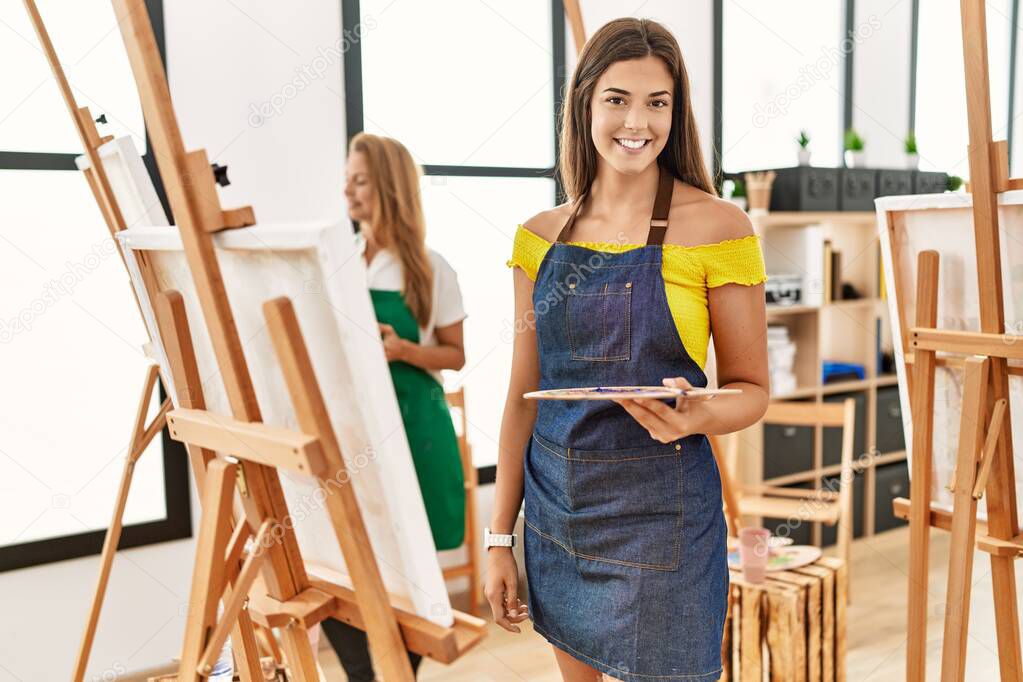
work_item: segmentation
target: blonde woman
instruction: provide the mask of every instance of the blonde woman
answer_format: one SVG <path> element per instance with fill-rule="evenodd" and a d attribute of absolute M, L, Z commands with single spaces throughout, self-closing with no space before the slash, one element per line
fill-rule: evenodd
<path fill-rule="evenodd" d="M 425 227 L 419 187 L 419 171 L 407 149 L 394 139 L 360 132 L 350 142 L 346 170 L 345 194 L 351 219 L 359 223 L 361 243 L 368 270 L 368 284 L 436 548 L 442 550 L 458 547 L 464 542 L 465 501 L 464 480 L 456 436 L 444 393 L 440 369 L 459 369 L 464 365 L 463 322 L 466 316 L 455 271 L 440 254 L 425 246 Z M 351 682 L 372 682 L 375 678 L 364 632 L 333 619 L 322 625 Z M 422 658 L 409 651 L 414 671 Z"/>
<path fill-rule="evenodd" d="M 604 676 L 626 682 L 693 682 L 719 679 L 728 579 L 720 478 L 706 435 L 735 432 L 761 419 L 768 404 L 768 385 L 763 256 L 746 214 L 717 196 L 702 158 L 685 67 L 676 38 L 657 22 L 623 17 L 604 26 L 585 44 L 570 82 L 562 118 L 560 171 L 570 202 L 535 216 L 517 229 L 513 249 L 516 329 L 511 380 L 502 423 L 491 534 L 512 535 L 521 502 L 525 503 L 524 545 L 529 604 L 519 602 L 517 566 L 508 547 L 490 547 L 485 591 L 498 625 L 516 632 L 525 619 L 551 643 L 564 681 L 593 682 Z M 742 391 L 703 402 L 640 399 L 605 401 L 526 401 L 521 396 L 530 390 L 603 385 L 707 386 L 704 364 L 710 335 L 715 343 L 718 385 Z"/>

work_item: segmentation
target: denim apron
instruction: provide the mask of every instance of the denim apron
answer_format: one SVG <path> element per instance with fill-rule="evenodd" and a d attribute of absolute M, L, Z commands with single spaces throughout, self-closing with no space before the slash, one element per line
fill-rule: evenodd
<path fill-rule="evenodd" d="M 721 671 L 721 646 L 728 591 L 726 536 L 719 474 L 706 435 L 692 434 L 663 445 L 618 404 L 611 401 L 541 400 L 524 461 L 525 551 L 529 609 L 535 630 L 555 645 L 598 670 L 626 682 L 668 682 L 718 679 Z M 606 253 L 566 243 L 583 198 L 539 266 L 533 293 L 541 389 L 604 385 L 662 385 L 662 378 L 684 376 L 693 386 L 706 387 L 708 378 L 684 348 L 669 308 L 662 273 L 662 247 L 675 178 L 662 168 L 647 246 L 619 253 Z"/>

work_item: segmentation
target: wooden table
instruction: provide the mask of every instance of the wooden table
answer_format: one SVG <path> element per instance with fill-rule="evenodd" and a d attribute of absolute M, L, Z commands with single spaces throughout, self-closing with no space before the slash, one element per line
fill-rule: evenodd
<path fill-rule="evenodd" d="M 847 574 L 845 563 L 839 558 L 821 557 L 815 563 L 789 571 L 768 573 L 767 579 L 759 585 L 743 581 L 741 571 L 730 571 L 729 606 L 722 647 L 723 667 L 722 682 L 845 682 Z"/>

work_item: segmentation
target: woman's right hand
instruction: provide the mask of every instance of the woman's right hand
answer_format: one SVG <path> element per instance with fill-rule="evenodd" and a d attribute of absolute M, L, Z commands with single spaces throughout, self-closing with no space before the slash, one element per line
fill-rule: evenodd
<path fill-rule="evenodd" d="M 505 547 L 488 547 L 487 576 L 485 583 L 484 593 L 491 606 L 495 623 L 507 630 L 518 633 L 522 631 L 516 624 L 528 618 L 528 605 L 518 598 L 518 568 L 511 548 Z"/>

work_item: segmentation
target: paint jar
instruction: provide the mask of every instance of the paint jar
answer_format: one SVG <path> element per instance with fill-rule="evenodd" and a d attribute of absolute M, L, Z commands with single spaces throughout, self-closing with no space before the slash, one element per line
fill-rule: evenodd
<path fill-rule="evenodd" d="M 743 578 L 749 583 L 762 583 L 765 577 L 769 553 L 769 545 L 770 531 L 761 527 L 740 528 L 739 537 L 740 564 L 743 572 Z"/>

